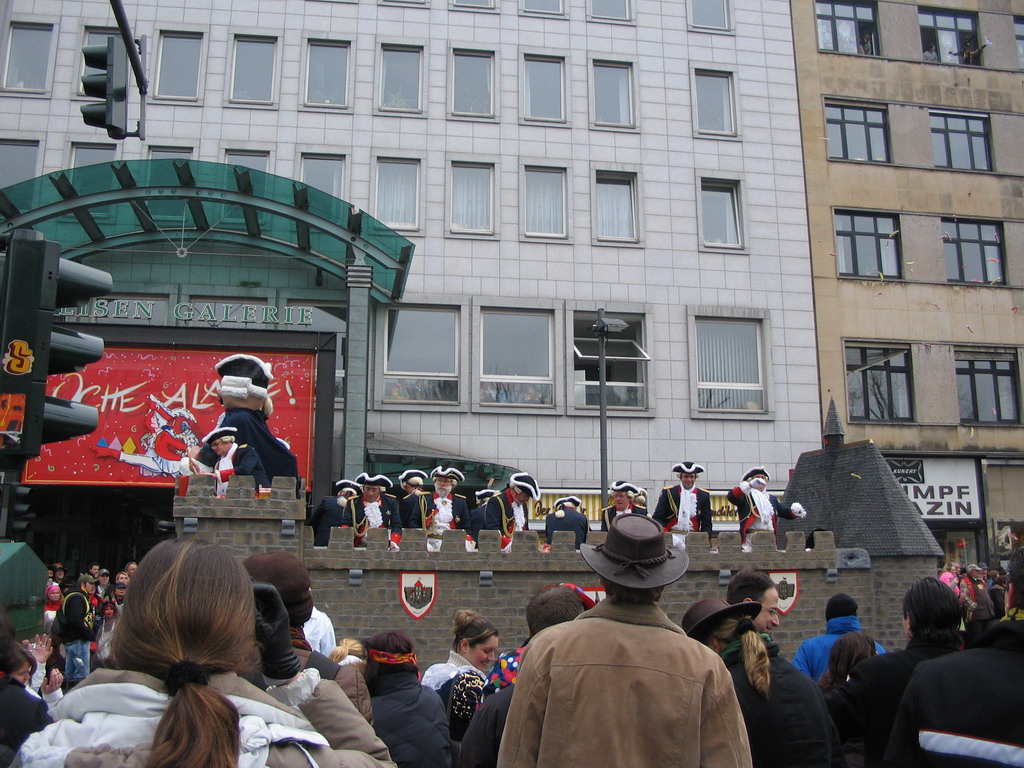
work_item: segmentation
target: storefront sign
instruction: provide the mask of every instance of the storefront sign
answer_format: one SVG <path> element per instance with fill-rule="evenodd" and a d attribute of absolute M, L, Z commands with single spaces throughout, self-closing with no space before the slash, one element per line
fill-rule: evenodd
<path fill-rule="evenodd" d="M 179 462 L 184 452 L 215 427 L 224 407 L 219 403 L 216 362 L 240 350 L 213 350 L 121 347 L 108 345 L 103 358 L 79 373 L 50 377 L 46 394 L 95 406 L 99 412 L 99 425 L 93 433 L 64 442 L 43 444 L 41 456 L 26 463 L 23 482 L 32 484 L 172 486 L 180 470 Z M 299 471 L 308 481 L 311 477 L 315 363 L 315 355 L 298 353 L 279 354 L 246 348 L 271 365 L 274 377 L 269 389 L 275 409 L 268 423 L 274 435 L 286 441 L 298 459 Z"/>
<path fill-rule="evenodd" d="M 895 476 L 923 518 L 935 521 L 981 521 L 981 501 L 976 462 L 971 459 L 906 459 L 888 458 L 887 461 Z"/>
<path fill-rule="evenodd" d="M 282 326 L 311 326 L 313 321 L 313 307 L 283 306 L 256 304 L 200 301 L 194 302 L 181 302 L 171 306 L 168 318 L 168 302 L 159 300 L 143 300 L 127 298 L 103 299 L 95 300 L 80 308 L 61 308 L 56 314 L 70 318 L 88 318 L 104 320 L 120 320 L 153 321 L 170 324 L 174 321 L 188 325 L 256 324 Z"/>

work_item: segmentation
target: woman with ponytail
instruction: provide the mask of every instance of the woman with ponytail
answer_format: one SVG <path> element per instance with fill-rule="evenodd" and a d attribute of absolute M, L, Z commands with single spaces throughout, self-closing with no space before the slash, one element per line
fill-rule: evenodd
<path fill-rule="evenodd" d="M 291 650 L 287 611 L 274 587 L 254 582 L 225 548 L 192 539 L 162 542 L 147 555 L 136 572 L 112 642 L 113 668 L 96 670 L 50 711 L 55 722 L 25 742 L 14 765 L 48 768 L 84 766 L 166 768 L 184 766 L 199 768 L 324 768 L 393 766 L 386 748 L 334 682 L 321 683 L 316 670 L 302 670 Z M 261 657 L 263 679 L 270 684 L 265 692 L 239 675 L 259 676 L 251 664 Z"/>
<path fill-rule="evenodd" d="M 706 645 L 720 655 L 730 672 L 745 721 L 751 752 L 753 768 L 842 768 L 845 764 L 837 733 L 828 713 L 821 693 L 814 681 L 780 656 L 778 647 L 769 636 L 758 632 L 752 620 L 761 612 L 761 604 L 748 602 L 731 605 L 720 598 L 708 598 L 694 603 L 687 611 L 681 623 L 688 636 Z"/>

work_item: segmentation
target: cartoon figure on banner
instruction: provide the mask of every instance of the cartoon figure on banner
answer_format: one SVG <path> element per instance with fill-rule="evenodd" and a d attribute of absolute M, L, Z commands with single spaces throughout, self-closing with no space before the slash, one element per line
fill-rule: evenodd
<path fill-rule="evenodd" d="M 102 437 L 96 445 L 90 446 L 99 458 L 111 458 L 138 468 L 141 475 L 146 476 L 166 475 L 175 476 L 181 473 L 181 457 L 200 442 L 195 433 L 196 417 L 186 408 L 171 409 L 154 396 L 150 395 L 151 407 L 143 419 L 146 431 L 137 443 L 130 437 L 123 443 L 118 437 L 108 444 L 106 437 Z"/>

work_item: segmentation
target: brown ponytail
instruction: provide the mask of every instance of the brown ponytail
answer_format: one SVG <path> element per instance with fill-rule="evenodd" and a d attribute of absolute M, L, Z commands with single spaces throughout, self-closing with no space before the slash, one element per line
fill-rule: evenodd
<path fill-rule="evenodd" d="M 157 727 L 153 742 L 153 748 L 145 768 L 175 768 L 179 766 L 192 766 L 196 768 L 233 768 L 237 767 L 240 748 L 239 737 L 239 715 L 233 704 L 224 696 L 208 686 L 188 682 L 173 696 Z"/>

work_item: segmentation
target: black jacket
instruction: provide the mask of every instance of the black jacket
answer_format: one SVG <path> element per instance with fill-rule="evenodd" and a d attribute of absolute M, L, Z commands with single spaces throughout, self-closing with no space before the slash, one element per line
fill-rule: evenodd
<path fill-rule="evenodd" d="M 826 694 L 826 703 L 842 740 L 863 737 L 865 743 L 864 760 L 865 768 L 877 768 L 881 763 L 901 698 L 914 669 L 919 663 L 950 654 L 956 650 L 954 646 L 929 644 L 911 639 L 905 650 L 873 656 L 860 662 L 851 671 L 850 678 L 844 685 Z"/>
<path fill-rule="evenodd" d="M 270 482 L 277 476 L 299 477 L 297 458 L 283 442 L 273 435 L 267 424 L 267 417 L 263 412 L 244 408 L 227 408 L 218 426 L 223 427 L 234 427 L 238 430 L 235 435 L 237 443 L 248 445 L 256 450 Z M 218 458 L 209 446 L 204 445 L 200 452 L 199 461 L 209 466 L 215 466 Z"/>
<path fill-rule="evenodd" d="M 1024 751 L 1024 721 L 1020 706 L 1024 676 L 1024 622 L 999 622 L 984 633 L 967 650 L 927 662 L 917 667 L 905 690 L 882 765 L 897 768 L 975 768 L 1010 763 L 1010 757 L 1019 761 Z"/>
<path fill-rule="evenodd" d="M 751 752 L 753 768 L 841 768 L 845 765 L 840 742 L 819 688 L 812 680 L 779 655 L 779 647 L 773 642 L 768 642 L 771 681 L 768 700 L 764 699 L 749 683 L 738 648 L 725 652 L 723 659 L 732 676 L 738 700 L 745 720 Z"/>
<path fill-rule="evenodd" d="M 61 638 L 65 643 L 75 641 L 86 640 L 91 641 L 95 639 L 94 626 L 94 612 L 89 596 L 78 588 L 68 594 L 62 602 Z"/>
<path fill-rule="evenodd" d="M 509 685 L 494 694 L 487 696 L 473 717 L 463 737 L 458 768 L 496 768 L 500 744 L 515 685 Z"/>
<path fill-rule="evenodd" d="M 330 539 L 330 528 L 335 527 L 340 527 L 342 523 L 343 510 L 339 504 L 339 496 L 330 496 L 322 499 L 314 511 L 310 519 L 310 525 L 314 531 L 314 546 L 328 546 Z"/>
<path fill-rule="evenodd" d="M 441 700 L 435 692 L 421 685 L 414 672 L 402 672 L 377 677 L 372 694 L 373 722 L 376 733 L 387 746 L 394 762 L 401 768 L 452 768 L 447 718 Z"/>
<path fill-rule="evenodd" d="M 653 518 L 668 530 L 672 528 L 678 517 L 680 503 L 681 485 L 677 484 L 673 486 L 666 486 L 662 490 L 654 512 Z M 696 521 L 691 521 L 692 530 L 709 533 L 713 533 L 713 513 L 710 494 L 705 490 L 694 487 L 693 492 L 697 498 L 696 509 Z"/>
<path fill-rule="evenodd" d="M 20 682 L 9 676 L 0 678 L 0 765 L 6 765 L 3 747 L 7 747 L 15 753 L 29 735 L 41 730 L 52 722 L 46 704 L 40 699 L 30 694 Z"/>
<path fill-rule="evenodd" d="M 601 515 L 601 531 L 608 532 L 611 521 L 617 516 L 617 511 L 614 505 L 602 509 Z M 631 506 L 629 512 L 633 514 L 639 514 L 648 515 L 648 508 L 639 506 Z"/>

